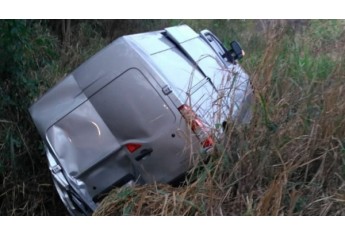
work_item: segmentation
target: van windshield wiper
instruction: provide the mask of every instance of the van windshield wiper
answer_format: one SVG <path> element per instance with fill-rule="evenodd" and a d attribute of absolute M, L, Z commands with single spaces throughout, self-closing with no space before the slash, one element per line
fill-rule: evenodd
<path fill-rule="evenodd" d="M 218 93 L 218 91 L 214 84 L 209 76 L 207 76 L 203 70 L 202 70 L 198 64 L 184 47 L 172 36 L 166 31 L 162 32 L 162 33 L 170 42 L 174 44 L 175 47 L 181 51 L 181 52 L 195 67 L 204 77 L 211 85 L 214 90 Z"/>

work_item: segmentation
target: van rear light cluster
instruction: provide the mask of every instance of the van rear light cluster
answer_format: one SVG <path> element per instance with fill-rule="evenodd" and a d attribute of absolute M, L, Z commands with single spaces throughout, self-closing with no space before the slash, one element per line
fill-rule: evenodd
<path fill-rule="evenodd" d="M 142 145 L 137 143 L 130 143 L 125 145 L 129 152 L 132 153 L 139 149 L 139 147 L 140 149 Z"/>
<path fill-rule="evenodd" d="M 197 116 L 190 106 L 183 104 L 185 105 L 180 106 L 178 109 L 184 118 L 191 129 L 196 135 L 197 137 L 200 141 L 203 148 L 209 148 L 215 145 L 213 139 L 208 130 L 203 123 Z"/>

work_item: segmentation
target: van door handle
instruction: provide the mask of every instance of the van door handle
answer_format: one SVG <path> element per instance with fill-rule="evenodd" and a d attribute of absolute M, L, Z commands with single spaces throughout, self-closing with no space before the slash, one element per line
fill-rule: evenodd
<path fill-rule="evenodd" d="M 153 149 L 151 148 L 147 148 L 149 149 L 143 149 L 137 157 L 134 158 L 136 159 L 134 160 L 139 161 L 153 152 Z"/>

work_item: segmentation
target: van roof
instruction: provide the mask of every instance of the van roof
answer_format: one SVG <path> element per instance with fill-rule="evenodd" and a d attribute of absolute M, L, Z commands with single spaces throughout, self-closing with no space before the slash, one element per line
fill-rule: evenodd
<path fill-rule="evenodd" d="M 141 48 L 146 54 L 151 55 L 163 51 L 170 49 L 175 46 L 163 35 L 163 32 L 168 34 L 174 41 L 178 43 L 182 43 L 200 36 L 192 29 L 186 25 L 181 25 L 179 26 L 171 27 L 167 28 L 163 31 L 157 31 L 137 34 L 125 36 L 123 37 L 127 40 Z"/>

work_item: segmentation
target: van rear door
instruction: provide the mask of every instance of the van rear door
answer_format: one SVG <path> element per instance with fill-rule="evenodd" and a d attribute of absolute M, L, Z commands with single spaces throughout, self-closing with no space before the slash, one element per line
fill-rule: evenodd
<path fill-rule="evenodd" d="M 156 89 L 161 89 L 153 79 L 149 79 L 141 73 L 138 69 L 132 68 L 127 71 L 104 87 L 94 95 L 89 98 L 91 102 L 121 146 L 125 150 L 127 156 L 146 183 L 156 181 L 167 182 L 178 175 L 185 172 L 188 168 L 188 160 L 184 152 L 185 141 L 183 137 L 178 135 L 177 127 L 179 123 L 175 114 L 170 108 L 171 105 L 167 103 Z M 142 146 L 136 151 L 132 152 L 125 147 L 129 144 L 138 144 Z"/>

